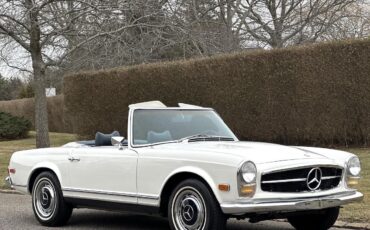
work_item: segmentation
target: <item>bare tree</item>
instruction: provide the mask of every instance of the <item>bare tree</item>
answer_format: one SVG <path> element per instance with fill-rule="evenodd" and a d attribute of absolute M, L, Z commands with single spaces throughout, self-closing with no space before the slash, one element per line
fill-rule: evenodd
<path fill-rule="evenodd" d="M 168 14 L 171 21 L 176 27 L 181 29 L 181 35 L 185 43 L 191 48 L 195 55 L 212 55 L 216 53 L 232 52 L 240 49 L 239 31 L 237 24 L 234 19 L 237 15 L 233 7 L 235 0 L 173 0 L 168 6 Z"/>
<path fill-rule="evenodd" d="M 240 43 L 238 33 L 238 29 L 232 19 L 237 16 L 232 5 L 235 0 L 181 0 L 163 1 L 152 0 L 148 1 L 136 1 L 136 5 L 128 5 L 125 14 L 128 16 L 124 18 L 114 18 L 109 22 L 109 26 L 117 24 L 127 24 L 126 20 L 130 20 L 141 15 L 152 13 L 147 19 L 151 25 L 158 25 L 144 28 L 139 26 L 126 30 L 122 33 L 118 33 L 117 36 L 109 36 L 101 37 L 90 42 L 79 48 L 75 55 L 71 55 L 59 71 L 71 71 L 85 69 L 97 69 L 141 63 L 152 62 L 160 60 L 169 60 L 214 54 L 235 51 L 240 49 Z M 70 44 L 78 43 L 83 38 L 74 36 L 69 38 Z M 89 23 L 78 23 L 86 26 Z"/>
<path fill-rule="evenodd" d="M 359 1 L 352 4 L 348 7 L 343 10 L 344 11 L 337 12 L 338 16 L 336 17 L 340 20 L 335 21 L 319 38 L 319 40 L 331 40 L 354 39 L 370 37 L 370 1 L 366 0 L 364 1 Z"/>
<path fill-rule="evenodd" d="M 28 70 L 27 66 L 13 66 L 21 70 L 32 72 L 34 77 L 35 101 L 35 113 L 36 147 L 45 147 L 49 146 L 47 107 L 45 92 L 45 80 L 47 71 L 49 68 L 61 65 L 63 61 L 81 47 L 101 37 L 111 37 L 130 29 L 150 27 L 159 27 L 162 25 L 152 24 L 148 19 L 157 12 L 144 12 L 138 16 L 133 16 L 128 20 L 122 20 L 123 23 L 109 24 L 112 20 L 128 18 L 126 9 L 140 1 L 128 1 L 114 0 L 110 1 L 90 0 L 78 0 L 74 1 L 62 0 L 0 0 L 0 34 L 2 49 L 6 47 L 21 47 L 14 50 L 19 50 L 19 57 L 27 58 L 31 61 L 32 68 Z M 74 37 L 79 39 L 71 39 Z"/>
<path fill-rule="evenodd" d="M 61 71 L 67 71 L 85 69 L 97 69 L 148 62 L 164 58 L 166 51 L 177 44 L 177 36 L 180 32 L 171 24 L 166 15 L 164 6 L 167 4 L 167 1 L 157 1 L 153 0 L 147 1 L 138 1 L 136 0 L 127 5 L 124 13 L 125 17 L 110 16 L 110 19 L 105 24 L 110 27 L 118 27 L 129 24 L 135 24 L 136 26 L 117 33 L 113 36 L 102 36 L 92 41 L 86 43 L 77 50 L 74 55 L 71 55 L 62 67 Z M 84 37 L 70 36 L 68 39 L 69 44 L 77 44 L 84 40 Z M 79 23 L 85 25 L 89 23 Z M 136 20 L 142 18 L 138 21 Z"/>
<path fill-rule="evenodd" d="M 316 39 L 338 20 L 341 16 L 336 14 L 357 0 L 237 0 L 236 7 L 239 20 L 243 23 L 243 27 L 246 36 L 251 36 L 254 40 L 262 42 L 267 45 L 274 48 L 278 48 L 286 46 L 300 40 L 308 39 L 312 40 Z M 306 31 L 311 29 L 311 37 L 302 39 L 302 35 L 307 35 Z M 318 26 L 312 27 L 314 20 Z"/>

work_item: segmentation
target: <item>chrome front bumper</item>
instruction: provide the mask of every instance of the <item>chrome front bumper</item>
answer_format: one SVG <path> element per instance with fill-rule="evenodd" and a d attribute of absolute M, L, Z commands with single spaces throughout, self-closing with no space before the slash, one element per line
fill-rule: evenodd
<path fill-rule="evenodd" d="M 275 212 L 288 212 L 295 211 L 312 210 L 316 210 L 339 206 L 353 202 L 360 201 L 363 199 L 363 194 L 359 192 L 355 191 L 348 192 L 332 195 L 327 196 L 295 199 L 267 200 L 252 201 L 248 203 L 225 203 L 221 204 L 222 211 L 226 214 L 242 215 L 248 213 Z"/>
<path fill-rule="evenodd" d="M 7 185 L 11 187 L 12 186 L 12 182 L 10 176 L 9 176 L 5 178 L 5 180 L 7 184 Z"/>

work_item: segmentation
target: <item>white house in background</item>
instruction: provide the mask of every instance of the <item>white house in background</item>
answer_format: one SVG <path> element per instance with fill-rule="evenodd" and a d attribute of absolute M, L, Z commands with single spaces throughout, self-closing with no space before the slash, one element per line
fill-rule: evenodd
<path fill-rule="evenodd" d="M 56 88 L 45 88 L 46 97 L 51 97 L 56 96 Z"/>

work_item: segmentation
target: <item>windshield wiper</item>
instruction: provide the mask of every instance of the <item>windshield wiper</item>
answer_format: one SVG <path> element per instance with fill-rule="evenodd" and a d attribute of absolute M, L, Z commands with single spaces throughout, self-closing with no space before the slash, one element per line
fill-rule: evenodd
<path fill-rule="evenodd" d="M 194 135 L 189 136 L 176 140 L 172 140 L 154 143 L 149 144 L 149 146 L 152 146 L 165 144 L 178 143 L 188 140 L 188 142 L 203 141 L 234 141 L 234 138 L 230 137 L 222 136 L 211 135 L 203 134 L 196 134 Z"/>
<path fill-rule="evenodd" d="M 189 140 L 194 138 L 207 137 L 211 137 L 210 135 L 202 134 L 194 134 L 196 135 L 192 135 L 185 137 L 184 137 L 178 140 L 180 142 L 184 142 L 182 141 Z"/>
<path fill-rule="evenodd" d="M 210 135 L 204 134 L 195 134 L 197 135 L 193 135 L 186 137 L 182 138 L 177 141 L 182 142 L 188 139 L 188 142 L 203 141 L 234 141 L 234 138 L 223 136 Z"/>

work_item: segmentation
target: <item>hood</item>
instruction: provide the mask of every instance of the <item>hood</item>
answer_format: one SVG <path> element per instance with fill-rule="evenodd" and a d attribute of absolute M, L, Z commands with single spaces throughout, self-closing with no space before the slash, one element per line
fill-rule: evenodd
<path fill-rule="evenodd" d="M 299 148 L 275 144 L 258 142 L 234 141 L 236 142 L 213 142 L 195 142 L 172 144 L 159 145 L 154 148 L 161 149 L 175 149 L 184 151 L 205 153 L 210 155 L 213 154 L 225 154 L 240 158 L 243 160 L 250 160 L 256 163 L 266 163 L 279 161 L 296 160 L 307 159 L 311 160 L 322 159 L 327 159 L 329 158 L 321 154 Z"/>

